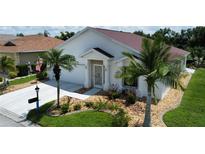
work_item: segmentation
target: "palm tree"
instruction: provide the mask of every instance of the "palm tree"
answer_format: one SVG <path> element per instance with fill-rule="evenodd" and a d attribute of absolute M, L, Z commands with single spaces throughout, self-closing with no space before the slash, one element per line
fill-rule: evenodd
<path fill-rule="evenodd" d="M 7 56 L 2 56 L 0 59 L 0 73 L 2 73 L 3 77 L 3 84 L 5 85 L 7 84 L 6 79 L 7 78 L 10 71 L 14 71 L 15 69 L 15 64 L 13 59 Z"/>
<path fill-rule="evenodd" d="M 60 105 L 59 101 L 60 91 L 60 78 L 61 68 L 66 69 L 64 70 L 72 71 L 76 65 L 77 63 L 74 56 L 66 54 L 62 55 L 63 51 L 62 49 L 50 49 L 46 54 L 42 55 L 42 57 L 48 66 L 49 68 L 53 68 L 53 71 L 55 75 L 55 77 L 57 84 L 57 107 L 61 106 Z"/>
<path fill-rule="evenodd" d="M 165 43 L 161 41 L 161 39 L 152 40 L 148 39 L 143 39 L 142 46 L 142 51 L 139 56 L 139 57 L 138 61 L 133 54 L 125 52 L 123 54 L 127 57 L 129 58 L 130 62 L 128 66 L 124 66 L 121 68 L 121 72 L 117 75 L 118 78 L 122 78 L 124 79 L 131 84 L 134 81 L 140 76 L 144 77 L 147 84 L 147 93 L 148 91 L 146 106 L 145 112 L 145 116 L 143 126 L 147 127 L 151 126 L 151 102 L 152 96 L 155 93 L 156 81 L 161 81 L 166 84 L 177 88 L 179 83 L 178 80 L 180 72 L 180 66 L 174 63 L 170 63 L 170 47 L 165 44 Z M 172 68 L 175 67 L 175 69 Z"/>

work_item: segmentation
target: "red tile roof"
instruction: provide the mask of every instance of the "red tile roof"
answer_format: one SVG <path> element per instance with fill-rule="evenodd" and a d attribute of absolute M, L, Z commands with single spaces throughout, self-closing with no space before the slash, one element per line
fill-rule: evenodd
<path fill-rule="evenodd" d="M 115 40 L 132 48 L 139 51 L 142 51 L 141 46 L 143 37 L 132 33 L 127 32 L 123 32 L 112 30 L 97 28 L 92 28 L 101 33 L 102 33 L 107 36 Z M 171 54 L 171 58 L 174 59 L 178 57 L 181 57 L 187 55 L 189 52 L 186 51 L 175 47 L 171 47 L 171 51 L 170 49 Z"/>
<path fill-rule="evenodd" d="M 12 39 L 6 40 L 11 42 L 16 45 L 14 46 L 6 46 L 3 44 L 7 42 L 5 40 L 0 42 L 0 52 L 7 52 L 5 53 L 12 52 L 32 52 L 47 51 L 49 49 L 56 47 L 58 45 L 59 45 L 65 41 L 62 41 L 62 40 L 50 37 L 46 37 L 41 35 L 29 35 L 22 37 L 17 37 Z"/>

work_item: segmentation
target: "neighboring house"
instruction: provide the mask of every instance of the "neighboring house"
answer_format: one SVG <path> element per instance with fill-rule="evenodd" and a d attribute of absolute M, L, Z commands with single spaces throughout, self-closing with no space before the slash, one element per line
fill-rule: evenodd
<path fill-rule="evenodd" d="M 60 45 L 56 48 L 64 49 L 64 54 L 69 54 L 74 55 L 79 63 L 75 69 L 71 72 L 65 71 L 67 70 L 62 70 L 61 79 L 65 81 L 71 82 L 84 85 L 84 87 L 97 87 L 102 89 L 107 90 L 113 85 L 117 85 L 121 89 L 127 87 L 125 82 L 121 79 L 115 78 L 116 73 L 118 73 L 121 66 L 128 65 L 129 62 L 127 58 L 123 56 L 122 52 L 126 51 L 131 53 L 138 57 L 141 50 L 142 37 L 138 35 L 130 33 L 97 28 L 88 27 L 83 30 L 79 32 L 71 38 Z M 186 69 L 186 59 L 189 52 L 173 47 L 170 49 L 172 59 L 180 59 L 181 63 L 182 69 Z M 147 86 L 145 81 L 143 77 L 139 77 L 137 81 L 133 85 L 133 87 L 136 87 L 136 91 L 138 96 L 147 96 Z M 158 88 L 156 88 L 156 95 L 159 99 L 163 98 L 169 89 L 170 88 L 159 82 L 158 84 Z M 52 71 L 49 72 L 51 79 L 53 76 Z"/>
<path fill-rule="evenodd" d="M 58 45 L 62 44 L 64 41 L 54 38 L 50 37 L 46 37 L 42 35 L 29 35 L 21 37 L 18 37 L 10 35 L 0 35 L 0 56 L 9 56 L 15 60 L 15 64 L 17 65 L 21 64 L 25 64 L 28 62 L 34 63 L 37 59 L 39 54 L 47 51 L 52 48 L 56 47 Z"/>

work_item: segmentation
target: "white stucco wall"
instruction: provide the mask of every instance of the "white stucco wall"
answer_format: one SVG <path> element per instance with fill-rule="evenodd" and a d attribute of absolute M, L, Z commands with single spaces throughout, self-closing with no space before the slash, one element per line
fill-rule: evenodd
<path fill-rule="evenodd" d="M 157 85 L 155 89 L 155 96 L 159 99 L 163 99 L 167 92 L 169 91 L 170 87 L 167 86 L 160 82 L 157 82 L 156 85 Z M 138 79 L 138 88 L 136 92 L 138 96 L 143 97 L 143 96 L 147 96 L 147 84 L 144 77 L 142 76 L 141 75 Z M 117 63 L 117 66 L 116 63 L 113 67 L 113 72 L 116 72 L 116 71 L 120 69 L 118 68 L 122 65 L 127 66 L 129 64 L 129 60 L 127 59 L 126 59 L 121 62 L 122 63 Z M 120 81 L 115 81 L 115 79 L 113 79 L 114 82 L 120 85 L 121 85 L 122 88 L 123 84 L 122 80 Z M 115 73 L 111 73 L 113 74 Z"/>
<path fill-rule="evenodd" d="M 93 48 L 97 47 L 102 49 L 114 56 L 114 60 L 123 57 L 122 52 L 126 51 L 130 51 L 130 49 L 123 47 L 116 43 L 111 40 L 104 37 L 102 35 L 92 31 L 93 30 L 88 30 L 79 36 L 70 41 L 59 46 L 58 48 L 63 49 L 64 49 L 64 54 L 70 54 L 75 56 L 80 65 L 79 65 L 71 72 L 67 72 L 69 71 L 62 70 L 61 79 L 67 81 L 75 83 L 84 84 L 85 78 L 85 63 L 84 59 L 80 57 L 81 54 Z M 119 79 L 114 78 L 112 73 L 110 76 L 110 80 L 113 82 Z M 116 69 L 116 66 L 111 65 L 113 66 L 110 66 L 112 72 Z M 51 72 L 49 72 L 49 77 L 52 77 Z"/>
<path fill-rule="evenodd" d="M 122 52 L 129 51 L 134 52 L 129 49 L 115 42 L 114 42 L 110 39 L 90 30 L 83 32 L 79 37 L 74 38 L 70 41 L 65 42 L 65 43 L 57 48 L 64 49 L 64 54 L 70 54 L 75 56 L 77 61 L 79 62 L 79 65 L 71 72 L 65 71 L 67 70 L 62 70 L 61 79 L 65 81 L 74 83 L 83 84 L 85 83 L 86 67 L 87 63 L 84 58 L 81 58 L 82 53 L 84 53 L 90 50 L 90 49 L 98 47 L 104 50 L 110 54 L 114 56 L 114 57 L 110 62 L 109 64 L 110 68 L 110 85 L 115 84 L 117 84 L 119 88 L 123 88 L 123 84 L 122 79 L 117 79 L 115 78 L 116 72 L 118 72 L 121 66 L 126 65 L 129 63 L 126 61 L 122 61 L 116 62 L 116 60 L 123 58 Z M 138 95 L 142 96 L 146 96 L 147 94 L 147 87 L 146 82 L 145 82 L 143 77 L 139 77 L 138 84 L 138 89 L 137 91 Z M 158 84 L 157 82 L 158 88 L 156 88 L 156 94 L 157 98 L 162 99 L 166 94 L 169 89 L 169 87 L 168 87 L 163 84 L 159 82 Z M 102 56 L 100 58 L 97 54 L 97 53 L 93 53 L 88 56 L 92 56 L 93 59 L 98 60 L 104 60 Z M 49 77 L 53 77 L 52 72 L 49 72 Z"/>
<path fill-rule="evenodd" d="M 161 82 L 157 82 L 156 84 L 157 86 L 155 88 L 155 96 L 159 99 L 163 99 L 164 97 L 170 89 L 170 87 L 166 85 L 165 85 Z M 147 84 L 144 77 L 142 75 L 140 78 L 139 76 L 138 85 L 138 92 L 140 93 L 138 93 L 141 97 L 143 96 L 147 96 Z"/>
<path fill-rule="evenodd" d="M 119 73 L 120 67 L 121 67 L 123 63 L 118 63 L 112 62 L 110 65 L 110 83 L 119 86 L 117 87 L 121 89 L 123 87 L 122 80 L 123 79 L 119 79 L 115 77 L 117 73 L 118 71 Z"/>

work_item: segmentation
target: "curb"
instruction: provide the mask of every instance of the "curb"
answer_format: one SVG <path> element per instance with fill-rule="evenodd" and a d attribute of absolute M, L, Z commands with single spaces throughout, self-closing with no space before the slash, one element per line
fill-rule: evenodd
<path fill-rule="evenodd" d="M 23 128 L 24 127 L 40 127 L 39 125 L 35 124 L 28 120 L 24 117 L 22 117 L 6 109 L 2 107 L 0 107 L 0 114 L 1 114 L 6 117 L 16 122 L 17 123 L 21 124 Z"/>

